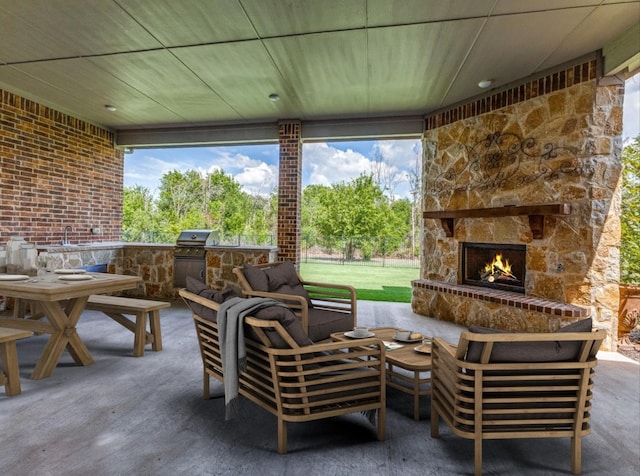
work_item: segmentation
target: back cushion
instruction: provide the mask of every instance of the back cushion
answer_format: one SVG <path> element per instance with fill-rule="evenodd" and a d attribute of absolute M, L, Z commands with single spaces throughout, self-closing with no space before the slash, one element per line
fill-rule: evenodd
<path fill-rule="evenodd" d="M 269 289 L 268 278 L 265 272 L 261 269 L 256 267 L 249 264 L 243 264 L 243 274 L 246 279 L 251 287 L 254 291 L 267 292 Z"/>
<path fill-rule="evenodd" d="M 489 362 L 548 362 L 573 360 L 577 357 L 582 345 L 581 341 L 563 341 L 559 340 L 551 342 L 528 342 L 494 343 Z M 587 318 L 568 325 L 554 332 L 556 333 L 577 332 L 592 332 L 592 318 Z M 466 361 L 479 363 L 484 344 L 480 342 L 470 342 L 467 350 Z M 514 332 L 472 325 L 468 328 L 470 332 L 486 334 L 495 333 L 514 333 Z"/>
<path fill-rule="evenodd" d="M 296 295 L 304 297 L 307 301 L 310 308 L 311 307 L 311 303 L 309 295 L 302 284 L 299 279 L 294 265 L 291 261 L 287 260 L 275 267 L 266 269 L 265 272 L 268 282 L 268 291 L 273 292 Z"/>
<path fill-rule="evenodd" d="M 223 291 L 218 291 L 211 288 L 203 282 L 188 276 L 186 278 L 186 290 L 190 292 L 211 300 L 219 304 L 232 297 L 236 297 L 236 294 L 231 287 Z M 194 313 L 203 318 L 213 322 L 217 322 L 217 312 L 209 307 L 190 301 L 189 306 Z"/>

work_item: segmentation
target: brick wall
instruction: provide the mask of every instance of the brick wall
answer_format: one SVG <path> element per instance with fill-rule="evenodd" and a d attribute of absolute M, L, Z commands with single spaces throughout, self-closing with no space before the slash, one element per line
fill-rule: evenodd
<path fill-rule="evenodd" d="M 4 244 L 11 235 L 17 234 L 38 245 L 60 244 L 65 226 L 72 226 L 74 230 L 68 235 L 73 243 L 82 242 L 119 240 L 121 236 L 123 173 L 123 153 L 113 147 L 113 136 L 112 132 L 6 91 L 0 90 L 0 244 Z M 90 228 L 101 228 L 102 235 L 91 235 Z"/>
<path fill-rule="evenodd" d="M 301 205 L 301 158 L 302 154 L 301 125 L 299 121 L 280 121 L 279 126 L 279 144 L 280 148 L 279 167 L 278 219 L 277 228 L 277 237 L 280 260 L 289 260 L 299 264 L 301 253 L 300 227 Z"/>

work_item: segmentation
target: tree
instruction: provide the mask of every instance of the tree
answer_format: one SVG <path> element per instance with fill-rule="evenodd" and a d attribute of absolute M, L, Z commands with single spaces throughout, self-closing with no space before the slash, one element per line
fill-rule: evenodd
<path fill-rule="evenodd" d="M 123 234 L 131 240 L 154 241 L 154 237 L 149 235 L 162 236 L 164 228 L 155 209 L 153 196 L 147 188 L 138 185 L 132 188 L 124 188 L 123 193 Z"/>
<path fill-rule="evenodd" d="M 623 149 L 621 162 L 623 166 L 621 227 L 621 282 L 629 284 L 640 284 L 640 136 L 637 136 L 630 144 Z"/>
<path fill-rule="evenodd" d="M 168 225 L 170 231 L 174 233 L 184 229 L 197 228 L 205 228 L 205 223 L 203 211 L 206 200 L 206 192 L 203 199 L 203 178 L 196 170 L 190 170 L 184 173 L 177 171 L 172 171 L 164 174 L 161 179 L 159 189 L 158 210 L 163 219 Z"/>
<path fill-rule="evenodd" d="M 202 174 L 195 170 L 190 170 L 186 172 L 173 171 L 165 174 L 161 179 L 158 210 L 172 231 L 194 228 L 219 230 L 222 234 L 238 234 L 250 231 L 249 227 L 254 206 L 249 195 L 242 191 L 240 185 L 230 176 L 219 170 L 209 174 Z"/>

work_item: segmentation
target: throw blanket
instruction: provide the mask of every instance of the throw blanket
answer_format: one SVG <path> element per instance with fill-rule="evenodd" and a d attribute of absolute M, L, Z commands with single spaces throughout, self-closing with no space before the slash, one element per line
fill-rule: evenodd
<path fill-rule="evenodd" d="M 217 313 L 219 338 L 224 379 L 225 405 L 225 419 L 229 420 L 236 416 L 239 410 L 239 397 L 238 390 L 240 373 L 246 370 L 247 363 L 243 324 L 245 316 L 249 316 L 263 308 L 271 306 L 279 306 L 286 307 L 283 303 L 274 299 L 257 297 L 248 299 L 236 297 L 222 303 Z"/>

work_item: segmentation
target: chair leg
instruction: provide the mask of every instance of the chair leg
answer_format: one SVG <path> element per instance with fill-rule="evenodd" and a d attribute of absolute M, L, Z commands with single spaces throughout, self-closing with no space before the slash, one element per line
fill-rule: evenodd
<path fill-rule="evenodd" d="M 377 439 L 380 441 L 384 441 L 386 437 L 386 409 L 384 405 L 378 409 L 377 414 Z"/>
<path fill-rule="evenodd" d="M 203 399 L 208 400 L 210 397 L 210 379 L 209 375 L 206 370 L 205 368 L 203 371 Z"/>
<path fill-rule="evenodd" d="M 282 419 L 278 417 L 278 454 L 286 454 L 287 450 L 287 423 Z"/>
<path fill-rule="evenodd" d="M 577 436 L 571 438 L 571 442 L 572 458 L 571 465 L 572 473 L 576 475 L 581 474 L 581 437 Z"/>
<path fill-rule="evenodd" d="M 474 470 L 475 476 L 482 476 L 482 438 L 474 438 Z"/>
<path fill-rule="evenodd" d="M 433 401 L 433 397 L 432 395 L 431 408 L 431 438 L 439 438 L 439 420 L 440 422 L 439 414 L 437 411 L 436 406 Z"/>

